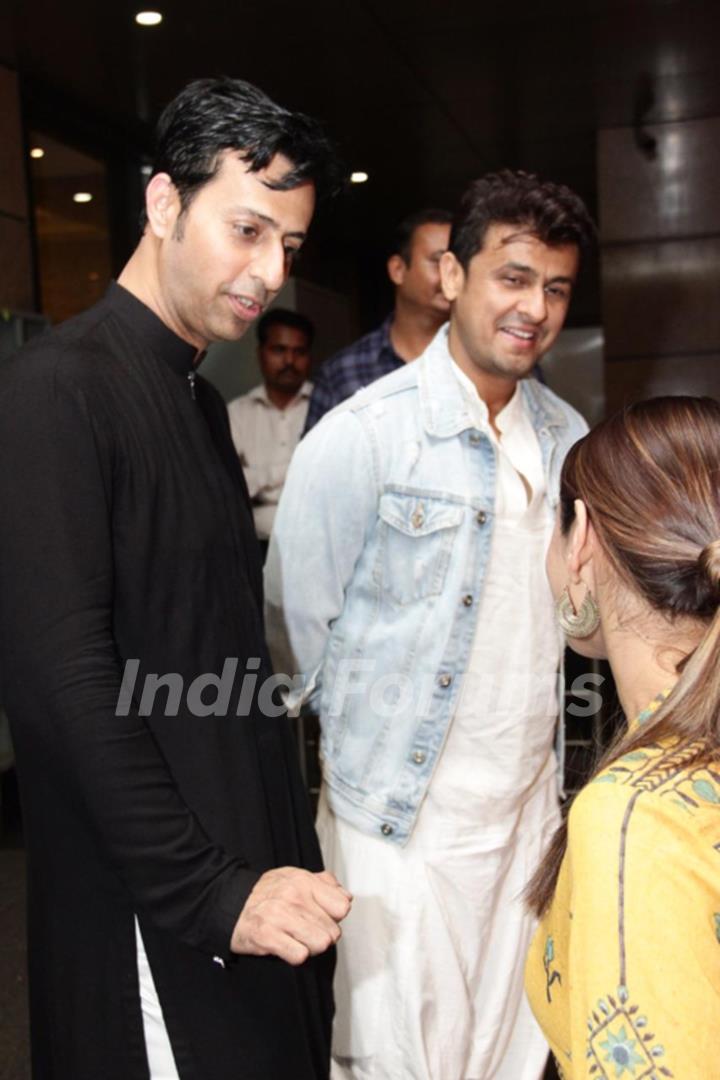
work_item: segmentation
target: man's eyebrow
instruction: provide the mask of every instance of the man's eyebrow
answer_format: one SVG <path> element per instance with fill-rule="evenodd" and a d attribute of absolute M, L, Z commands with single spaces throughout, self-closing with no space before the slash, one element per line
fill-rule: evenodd
<path fill-rule="evenodd" d="M 512 261 L 504 263 L 499 269 L 498 272 L 502 272 L 510 269 L 520 273 L 526 274 L 534 278 L 538 278 L 538 273 L 530 266 Z"/>
<path fill-rule="evenodd" d="M 499 269 L 497 273 L 501 273 L 510 269 L 516 272 L 528 275 L 531 279 L 536 280 L 539 276 L 538 272 L 530 266 L 512 261 L 503 264 Z M 548 280 L 548 284 L 555 283 L 566 283 L 570 285 L 574 285 L 575 280 L 572 276 L 566 275 L 557 275 Z"/>
<path fill-rule="evenodd" d="M 250 207 L 244 206 L 235 206 L 231 208 L 231 213 L 236 214 L 245 214 L 254 218 L 275 229 L 279 229 L 279 225 L 277 221 L 271 217 L 260 212 Z M 301 231 L 293 231 L 283 234 L 289 237 L 304 239 L 308 233 Z"/>

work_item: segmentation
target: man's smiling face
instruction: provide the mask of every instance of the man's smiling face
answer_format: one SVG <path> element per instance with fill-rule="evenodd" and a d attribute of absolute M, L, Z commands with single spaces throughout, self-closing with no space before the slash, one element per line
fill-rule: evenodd
<path fill-rule="evenodd" d="M 315 201 L 314 185 L 309 181 L 287 191 L 273 190 L 266 183 L 280 181 L 290 168 L 290 162 L 279 154 L 265 168 L 253 173 L 236 153 L 225 151 L 215 176 L 198 190 L 182 214 L 176 189 L 169 183 L 167 227 L 159 250 L 159 278 L 165 321 L 181 336 L 201 348 L 214 341 L 231 341 L 240 338 L 277 293 L 288 277 L 294 255 L 300 250 L 312 217 Z"/>
<path fill-rule="evenodd" d="M 579 252 L 575 245 L 549 246 L 519 225 L 495 223 L 489 226 L 481 249 L 471 259 L 466 273 L 452 253 L 445 253 L 441 262 L 443 289 L 452 306 L 450 326 L 450 352 L 467 374 L 477 371 L 514 380 L 525 377 L 554 342 L 564 322 L 579 264 Z"/>

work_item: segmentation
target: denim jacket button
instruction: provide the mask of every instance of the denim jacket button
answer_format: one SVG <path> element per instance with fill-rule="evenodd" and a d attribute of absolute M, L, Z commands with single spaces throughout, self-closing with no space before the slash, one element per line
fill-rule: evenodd
<path fill-rule="evenodd" d="M 392 826 L 387 823 L 383 823 L 381 827 L 381 831 L 383 835 L 388 836 L 392 834 L 394 830 Z"/>
<path fill-rule="evenodd" d="M 446 688 L 450 686 L 452 682 L 452 675 L 445 673 L 439 677 L 438 681 L 441 687 Z"/>
<path fill-rule="evenodd" d="M 481 510 L 476 514 L 476 520 L 479 525 L 484 525 L 487 519 L 487 516 L 485 512 Z"/>
<path fill-rule="evenodd" d="M 481 437 L 478 432 L 472 431 L 469 437 L 469 441 L 471 445 L 475 446 L 479 445 L 481 441 Z"/>
<path fill-rule="evenodd" d="M 472 606 L 473 602 L 473 596 L 470 594 L 466 594 L 463 598 L 462 602 L 463 602 L 464 606 L 468 607 Z"/>
<path fill-rule="evenodd" d="M 420 765 L 426 761 L 426 752 L 419 750 L 415 750 L 412 756 L 413 763 Z"/>

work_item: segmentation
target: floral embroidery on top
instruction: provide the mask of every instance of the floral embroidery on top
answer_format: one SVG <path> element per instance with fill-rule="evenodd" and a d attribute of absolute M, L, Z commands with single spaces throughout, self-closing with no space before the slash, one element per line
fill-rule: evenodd
<path fill-rule="evenodd" d="M 706 807 L 711 804 L 720 810 L 720 773 L 708 765 L 703 764 L 684 773 L 662 795 L 674 794 L 673 803 L 692 814 L 702 805 Z"/>
<path fill-rule="evenodd" d="M 635 1065 L 643 1065 L 643 1057 L 636 1053 L 637 1040 L 629 1037 L 623 1024 L 615 1033 L 609 1027 L 607 1031 L 608 1038 L 599 1045 L 607 1052 L 605 1060 L 615 1066 L 615 1077 L 620 1077 L 627 1071 L 634 1075 L 636 1074 Z"/>
<path fill-rule="evenodd" d="M 639 1007 L 629 1002 L 627 987 L 619 986 L 616 997 L 610 994 L 604 999 L 600 999 L 588 1022 L 589 1036 L 586 1056 L 589 1062 L 589 1077 L 616 1080 L 631 1077 L 646 1080 L 659 1080 L 675 1076 L 659 1059 L 665 1055 L 664 1047 L 655 1041 L 655 1035 L 647 1030 L 648 1021 L 646 1016 L 639 1014 Z"/>
<path fill-rule="evenodd" d="M 652 750 L 662 750 L 657 744 L 649 744 L 646 749 L 640 749 L 627 753 L 605 771 L 594 778 L 593 783 L 616 783 L 626 777 L 622 774 L 634 774 L 637 766 L 652 760 Z M 671 691 L 669 688 L 661 692 L 640 712 L 632 723 L 632 727 L 642 724 L 654 714 L 667 699 Z"/>
<path fill-rule="evenodd" d="M 637 716 L 635 720 L 635 724 L 642 724 L 654 714 L 667 699 L 671 691 L 671 687 L 660 692 Z"/>
<path fill-rule="evenodd" d="M 559 970 L 552 970 L 552 966 L 554 959 L 554 944 L 552 935 L 548 935 L 546 941 L 543 962 L 546 978 L 546 994 L 548 1003 L 552 1003 L 551 987 L 556 980 L 562 985 L 562 978 Z"/>
<path fill-rule="evenodd" d="M 701 804 L 705 806 L 712 805 L 720 809 L 720 769 L 715 762 L 697 764 L 698 751 L 703 745 L 697 742 L 678 750 L 667 744 L 649 743 L 643 749 L 626 754 L 591 782 L 621 784 L 648 792 L 656 791 L 664 787 L 661 796 L 672 796 L 672 801 L 683 809 L 696 810 Z"/>
<path fill-rule="evenodd" d="M 628 826 L 637 801 L 643 794 L 668 785 L 667 791 L 698 806 L 691 797 L 679 791 L 680 781 L 674 786 L 670 783 L 681 770 L 684 758 L 691 762 L 695 756 L 691 748 L 674 753 L 672 747 L 649 744 L 644 748 L 626 754 L 596 778 L 595 782 L 622 784 L 635 789 L 624 814 L 620 838 L 619 863 L 620 868 L 619 887 L 619 961 L 620 983 L 616 994 L 600 999 L 588 1020 L 588 1038 L 586 1054 L 589 1068 L 588 1075 L 595 1080 L 630 1080 L 658 1080 L 675 1076 L 662 1061 L 666 1051 L 648 1028 L 648 1018 L 640 1012 L 639 1005 L 631 1001 L 627 983 L 624 914 L 625 858 Z M 696 769 L 692 779 L 694 795 L 706 802 L 720 802 L 720 790 L 713 786 L 714 776 L 707 776 L 707 769 Z M 637 717 L 635 723 L 643 723 L 659 708 L 669 695 L 669 690 L 658 695 Z"/>

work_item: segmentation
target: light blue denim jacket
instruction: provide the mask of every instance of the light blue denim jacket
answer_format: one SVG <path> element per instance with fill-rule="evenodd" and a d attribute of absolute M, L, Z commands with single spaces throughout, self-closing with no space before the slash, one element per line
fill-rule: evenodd
<path fill-rule="evenodd" d="M 362 831 L 380 834 L 401 845 L 407 841 L 442 748 L 466 671 L 493 533 L 496 475 L 496 452 L 488 436 L 473 425 L 447 346 L 447 328 L 441 330 L 420 359 L 374 383 L 334 410 L 301 442 L 293 458 L 276 518 L 266 570 L 266 613 L 270 646 L 280 670 L 303 673 L 306 696 L 320 713 L 323 768 L 329 802 L 335 813 Z M 550 503 L 557 503 L 560 467 L 568 448 L 588 430 L 582 416 L 532 377 L 519 386 L 539 441 Z"/>

